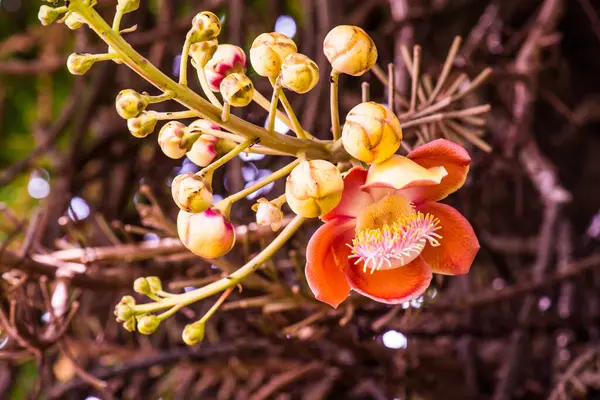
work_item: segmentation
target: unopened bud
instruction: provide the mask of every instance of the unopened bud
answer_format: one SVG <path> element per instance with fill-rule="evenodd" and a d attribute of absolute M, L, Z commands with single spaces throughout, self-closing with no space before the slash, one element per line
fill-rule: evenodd
<path fill-rule="evenodd" d="M 327 35 L 324 41 L 323 49 L 326 56 L 331 64 L 333 69 L 342 73 L 355 76 L 359 76 L 371 69 L 376 62 L 378 55 L 377 49 L 373 41 L 367 33 L 359 27 L 346 25 L 341 25 L 332 29 Z"/>
<path fill-rule="evenodd" d="M 240 47 L 228 44 L 219 45 L 213 56 L 204 67 L 207 80 L 212 91 L 216 92 L 220 92 L 220 85 L 223 79 L 231 73 L 240 72 L 245 72 L 246 66 L 246 56 L 244 52 Z"/>
<path fill-rule="evenodd" d="M 205 333 L 205 323 L 199 321 L 192 324 L 186 325 L 184 329 L 182 334 L 182 338 L 185 344 L 190 346 L 194 345 L 203 341 Z"/>
<path fill-rule="evenodd" d="M 136 322 L 135 318 L 131 318 L 123 322 L 123 325 L 122 325 L 124 329 L 130 332 L 135 332 L 136 328 Z"/>
<path fill-rule="evenodd" d="M 83 26 L 85 22 L 82 17 L 78 14 L 74 12 L 73 12 L 65 19 L 65 24 L 68 28 L 72 30 L 76 30 Z"/>
<path fill-rule="evenodd" d="M 213 195 L 208 185 L 199 177 L 190 172 L 176 176 L 172 183 L 172 196 L 177 206 L 182 210 L 193 213 L 200 213 L 207 210 L 212 205 L 213 199 Z"/>
<path fill-rule="evenodd" d="M 127 125 L 130 132 L 133 136 L 138 138 L 142 138 L 147 136 L 153 132 L 158 122 L 158 120 L 153 112 L 143 112 L 140 116 L 133 118 L 127 119 Z"/>
<path fill-rule="evenodd" d="M 219 34 L 221 30 L 221 26 L 219 18 L 214 13 L 206 11 L 204 11 L 197 14 L 193 19 L 191 28 L 187 35 L 191 43 L 195 43 L 215 39 Z"/>
<path fill-rule="evenodd" d="M 319 82 L 319 69 L 316 63 L 306 56 L 300 53 L 296 53 L 288 56 L 283 62 L 281 76 L 282 74 L 282 83 L 284 87 L 298 93 L 305 93 L 311 90 Z"/>
<path fill-rule="evenodd" d="M 121 300 L 115 307 L 114 314 L 117 318 L 117 322 L 124 322 L 134 318 L 135 314 L 134 308 L 136 304 L 135 299 L 130 296 L 124 296 Z"/>
<path fill-rule="evenodd" d="M 42 5 L 39 10 L 38 14 L 38 18 L 42 25 L 45 26 L 52 24 L 64 11 L 60 9 L 56 9 L 46 5 Z"/>
<path fill-rule="evenodd" d="M 146 108 L 148 106 L 149 102 L 148 96 L 139 93 L 131 89 L 124 89 L 118 94 L 116 100 L 116 109 L 118 113 L 122 118 L 127 119 L 138 117 Z"/>
<path fill-rule="evenodd" d="M 398 119 L 390 109 L 380 104 L 373 102 L 365 102 L 354 107 L 347 116 L 343 127 L 342 136 L 342 142 L 345 149 L 350 155 L 361 161 L 368 163 L 379 163 L 384 161 L 391 157 L 399 148 L 402 138 L 402 131 L 400 123 Z"/>
<path fill-rule="evenodd" d="M 135 292 L 141 294 L 145 295 L 149 295 L 154 294 L 162 290 L 162 285 L 161 281 L 158 277 L 154 276 L 148 277 L 142 277 L 135 280 L 133 286 Z"/>
<path fill-rule="evenodd" d="M 216 157 L 218 152 L 217 145 L 220 139 L 210 134 L 202 134 L 194 143 L 186 155 L 193 163 L 201 167 L 207 167 Z M 203 132 L 210 129 L 220 130 L 220 126 L 208 120 L 202 119 L 198 119 L 193 122 L 187 128 L 189 132 Z"/>
<path fill-rule="evenodd" d="M 184 139 L 185 129 L 185 125 L 177 121 L 170 121 L 161 128 L 158 138 L 158 142 L 164 154 L 170 158 L 177 159 L 181 158 L 187 153 L 186 145 Z"/>
<path fill-rule="evenodd" d="M 121 11 L 120 12 L 124 14 L 129 13 L 135 11 L 139 8 L 140 4 L 140 0 L 118 0 L 117 5 L 117 9 Z"/>
<path fill-rule="evenodd" d="M 276 78 L 280 73 L 283 61 L 290 55 L 297 52 L 297 47 L 294 41 L 285 35 L 276 32 L 264 33 L 258 36 L 253 43 L 250 52 L 250 59 L 253 67 L 258 74 L 265 77 Z"/>
<path fill-rule="evenodd" d="M 302 217 L 311 218 L 319 216 L 328 212 L 337 206 L 341 199 L 344 186 L 343 179 L 339 171 L 334 165 L 327 161 L 323 160 L 312 160 L 310 161 L 304 161 L 294 168 L 287 179 L 285 191 L 287 202 L 293 212 Z"/>
<path fill-rule="evenodd" d="M 94 55 L 85 53 L 73 53 L 68 57 L 67 62 L 67 67 L 70 73 L 74 75 L 82 75 L 86 73 L 93 65 L 95 63 L 95 59 Z"/>
<path fill-rule="evenodd" d="M 154 333 L 157 329 L 161 323 L 160 319 L 156 316 L 152 315 L 147 315 L 139 318 L 137 325 L 137 330 L 141 333 L 145 335 L 149 335 Z"/>
<path fill-rule="evenodd" d="M 281 226 L 284 216 L 280 206 L 264 198 L 259 198 L 257 203 L 252 206 L 252 210 L 256 212 L 256 221 L 259 226 L 270 226 L 275 231 L 279 230 Z"/>
<path fill-rule="evenodd" d="M 190 251 L 199 256 L 204 258 L 211 259 L 225 255 L 234 247 L 236 235 L 234 225 L 217 210 L 211 208 L 199 214 L 192 214 L 185 211 L 180 211 L 178 215 L 177 224 L 179 238 L 182 242 Z"/>
<path fill-rule="evenodd" d="M 220 89 L 221 94 L 226 102 L 235 107 L 245 107 L 252 101 L 254 94 L 254 87 L 252 81 L 243 73 L 234 73 L 225 77 L 221 82 Z"/>
<path fill-rule="evenodd" d="M 195 43 L 191 45 L 189 53 L 192 59 L 192 65 L 196 68 L 204 68 L 209 60 L 213 57 L 218 47 L 218 40 L 216 39 Z"/>

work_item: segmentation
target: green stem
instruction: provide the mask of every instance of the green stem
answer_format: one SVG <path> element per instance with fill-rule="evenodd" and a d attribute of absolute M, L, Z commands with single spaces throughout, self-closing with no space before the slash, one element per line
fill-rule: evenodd
<path fill-rule="evenodd" d="M 147 96 L 148 101 L 150 104 L 154 104 L 170 100 L 174 98 L 176 94 L 172 91 L 168 90 L 163 93 L 163 94 L 155 96 Z"/>
<path fill-rule="evenodd" d="M 117 6 L 115 15 L 113 20 L 112 29 L 114 32 L 119 33 L 120 31 L 120 25 L 124 14 L 121 8 Z"/>
<path fill-rule="evenodd" d="M 218 99 L 214 93 L 210 88 L 207 80 L 205 71 L 203 67 L 197 67 L 197 74 L 199 82 L 204 93 L 209 100 L 215 107 L 222 108 L 223 106 Z"/>
<path fill-rule="evenodd" d="M 198 301 L 235 286 L 240 282 L 253 273 L 294 235 L 306 219 L 297 215 L 267 247 L 246 264 L 231 274 L 226 277 L 199 289 L 167 298 L 159 302 L 137 305 L 135 307 L 136 314 L 149 313 L 178 305 L 185 306 Z"/>
<path fill-rule="evenodd" d="M 274 130 L 274 127 L 278 103 L 280 94 L 282 93 L 282 88 L 279 79 L 273 87 L 273 92 L 269 112 L 266 128 L 271 134 Z"/>
<path fill-rule="evenodd" d="M 247 139 L 241 143 L 229 152 L 222 157 L 218 159 L 196 174 L 200 176 L 204 176 L 214 171 L 221 166 L 225 164 L 249 147 L 255 144 L 257 140 L 251 139 Z"/>
<path fill-rule="evenodd" d="M 268 176 L 258 181 L 252 185 L 222 200 L 224 202 L 234 203 L 242 199 L 258 190 L 267 185 L 288 175 L 300 162 L 299 160 L 294 160 L 294 161 L 282 168 Z"/>
<path fill-rule="evenodd" d="M 196 93 L 188 88 L 178 84 L 163 73 L 137 52 L 117 33 L 113 31 L 110 27 L 94 9 L 85 4 L 84 0 L 70 0 L 69 8 L 78 13 L 85 21 L 113 51 L 118 54 L 121 61 L 153 85 L 162 90 L 172 90 L 176 95 L 174 99 L 190 109 L 198 111 L 201 117 L 208 119 L 223 127 L 229 131 L 248 138 L 260 138 L 261 145 L 284 153 L 293 155 L 302 150 L 306 152 L 308 157 L 312 159 L 321 158 L 336 161 L 343 161 L 349 159 L 349 156 L 341 146 L 333 146 L 332 141 L 304 140 L 284 135 L 273 135 L 261 128 L 235 116 L 231 116 L 228 122 L 221 121 L 221 110 L 211 104 Z M 332 146 L 336 149 L 333 155 L 330 150 Z"/>
<path fill-rule="evenodd" d="M 222 112 L 221 115 L 221 121 L 225 123 L 229 121 L 231 116 L 231 112 L 230 111 L 231 107 L 229 103 L 225 102 L 223 106 Z"/>
<path fill-rule="evenodd" d="M 119 55 L 114 53 L 103 53 L 99 54 L 96 54 L 92 55 L 93 58 L 95 62 L 106 61 L 113 60 L 119 58 Z"/>
<path fill-rule="evenodd" d="M 339 72 L 335 70 L 332 70 L 330 80 L 330 108 L 332 127 L 333 140 L 337 140 L 341 137 L 340 130 L 339 104 L 338 92 Z"/>
<path fill-rule="evenodd" d="M 206 323 L 207 320 L 211 318 L 224 302 L 227 298 L 232 292 L 234 288 L 232 287 L 223 292 L 222 294 L 212 307 L 209 310 L 199 321 L 199 323 Z"/>
<path fill-rule="evenodd" d="M 285 94 L 282 89 L 279 98 L 290 120 L 293 127 L 293 131 L 295 132 L 298 138 L 305 139 L 307 138 L 306 132 L 305 132 L 295 114 Z M 277 83 L 274 78 L 270 78 L 270 81 L 274 89 L 276 87 Z"/>
<path fill-rule="evenodd" d="M 262 94 L 255 89 L 253 97 L 253 101 L 254 101 L 261 107 L 269 113 L 271 106 L 271 102 L 265 98 Z M 283 122 L 290 130 L 297 134 L 294 127 L 292 123 L 285 113 L 277 109 L 276 114 L 277 118 Z M 313 137 L 309 133 L 305 131 L 308 136 Z"/>
<path fill-rule="evenodd" d="M 188 65 L 189 53 L 191 45 L 190 39 L 186 37 L 182 51 L 180 62 L 179 77 L 179 84 L 187 88 L 187 81 L 188 83 L 187 75 Z"/>
<path fill-rule="evenodd" d="M 198 112 L 191 110 L 186 111 L 172 112 L 152 112 L 152 115 L 158 120 L 173 120 L 183 119 L 198 118 Z"/>

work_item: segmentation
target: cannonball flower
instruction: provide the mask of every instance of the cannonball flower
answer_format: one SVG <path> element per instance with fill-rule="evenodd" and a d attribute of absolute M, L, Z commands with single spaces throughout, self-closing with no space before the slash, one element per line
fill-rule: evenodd
<path fill-rule="evenodd" d="M 205 73 L 211 90 L 215 92 L 219 92 L 221 83 L 224 78 L 232 73 L 241 72 L 245 72 L 246 66 L 246 56 L 243 50 L 238 46 L 227 44 L 223 44 L 218 46 L 216 51 L 212 57 L 204 67 Z"/>
<path fill-rule="evenodd" d="M 465 182 L 470 163 L 470 156 L 461 146 L 443 139 L 438 139 L 415 149 L 406 157 L 397 155 L 379 164 L 374 164 L 367 170 L 355 166 L 344 178 L 344 191 L 340 204 L 322 218 L 325 222 L 310 239 L 307 250 L 306 276 L 311 289 L 317 299 L 336 307 L 346 299 L 351 289 L 379 302 L 391 304 L 403 303 L 421 295 L 429 286 L 433 273 L 456 275 L 468 273 L 479 247 L 477 238 L 469 222 L 454 208 L 438 202 L 461 187 Z"/>
<path fill-rule="evenodd" d="M 233 248 L 236 238 L 235 229 L 232 223 L 216 209 L 211 208 L 201 213 L 194 214 L 181 210 L 178 215 L 177 222 L 178 235 L 183 244 L 192 252 L 197 255 L 204 258 L 209 259 L 217 258 L 226 254 Z"/>

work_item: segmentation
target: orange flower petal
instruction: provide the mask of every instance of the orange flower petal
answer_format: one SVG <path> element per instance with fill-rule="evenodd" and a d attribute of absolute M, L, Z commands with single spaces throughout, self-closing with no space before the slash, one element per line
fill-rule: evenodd
<path fill-rule="evenodd" d="M 361 190 L 361 186 L 365 183 L 367 176 L 367 170 L 359 167 L 353 167 L 344 178 L 344 189 L 340 203 L 330 212 L 322 216 L 322 220 L 328 221 L 336 217 L 357 217 L 365 207 L 373 203 L 373 199 L 371 195 Z"/>
<path fill-rule="evenodd" d="M 391 191 L 400 190 L 424 186 L 439 185 L 447 174 L 446 170 L 440 166 L 435 166 L 431 168 L 425 168 L 408 158 L 400 155 L 396 155 L 381 163 L 371 165 L 368 172 L 366 183 L 361 189 L 370 191 L 376 200 Z"/>
<path fill-rule="evenodd" d="M 408 154 L 408 158 L 425 168 L 429 168 L 441 166 L 447 171 L 447 176 L 445 176 L 439 185 L 418 188 L 410 190 L 409 197 L 417 202 L 424 201 L 437 201 L 446 197 L 460 188 L 465 182 L 470 165 L 471 158 L 466 150 L 461 146 L 451 141 L 443 139 L 437 139 L 419 147 Z"/>
<path fill-rule="evenodd" d="M 478 240 L 472 227 L 468 221 L 454 208 L 444 204 L 432 202 L 426 202 L 417 206 L 418 210 L 424 213 L 431 213 L 440 220 L 441 229 L 436 232 L 442 236 L 440 240 L 441 245 L 437 247 L 426 245 L 420 256 L 430 265 L 433 272 L 446 275 L 459 275 L 468 273 L 475 257 L 480 247 Z"/>
<path fill-rule="evenodd" d="M 353 290 L 376 301 L 389 304 L 396 304 L 408 301 L 422 294 L 428 287 L 432 278 L 432 271 L 425 261 L 418 257 L 410 263 L 404 266 L 395 269 L 375 271 L 372 275 L 369 271 L 363 273 L 363 268 L 362 263 L 358 264 L 350 262 L 345 272 L 348 282 Z"/>
<path fill-rule="evenodd" d="M 348 257 L 351 253 L 351 249 L 346 244 L 350 243 L 355 235 L 355 219 L 349 218 L 335 218 L 326 223 L 315 232 L 308 243 L 307 252 L 306 277 L 310 288 L 317 299 L 330 305 L 335 308 L 345 300 L 349 294 L 350 288 L 344 275 L 343 270 L 348 262 Z"/>

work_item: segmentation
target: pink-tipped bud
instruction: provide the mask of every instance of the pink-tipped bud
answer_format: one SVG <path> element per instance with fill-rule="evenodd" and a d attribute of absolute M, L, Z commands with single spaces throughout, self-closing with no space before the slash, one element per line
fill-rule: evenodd
<path fill-rule="evenodd" d="M 159 133 L 158 142 L 164 154 L 170 158 L 177 159 L 181 158 L 185 155 L 187 151 L 184 138 L 186 126 L 178 121 L 170 121 L 162 127 Z"/>
<path fill-rule="evenodd" d="M 178 234 L 181 241 L 190 251 L 199 256 L 208 259 L 216 258 L 226 254 L 234 247 L 236 235 L 234 225 L 225 217 L 215 209 L 212 208 L 198 214 L 194 214 L 183 211 L 179 211 L 177 222 Z"/>
<path fill-rule="evenodd" d="M 212 58 L 209 60 L 204 69 L 211 90 L 215 92 L 219 92 L 221 83 L 224 78 L 229 75 L 236 72 L 244 72 L 246 68 L 246 56 L 244 52 L 240 47 L 228 44 L 224 44 L 218 46 L 218 47 Z"/>
<path fill-rule="evenodd" d="M 194 143 L 186 155 L 193 163 L 201 167 L 207 167 L 216 157 L 218 152 L 217 148 L 218 138 L 210 134 L 202 134 Z M 202 119 L 197 119 L 188 126 L 188 132 L 204 132 L 207 130 L 220 130 L 220 126 L 208 120 Z"/>

